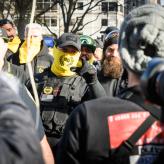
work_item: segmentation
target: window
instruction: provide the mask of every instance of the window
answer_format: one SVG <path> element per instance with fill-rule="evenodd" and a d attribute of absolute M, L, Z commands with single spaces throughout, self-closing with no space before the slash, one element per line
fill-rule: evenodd
<path fill-rule="evenodd" d="M 83 2 L 78 2 L 77 5 L 78 10 L 83 10 Z"/>
<path fill-rule="evenodd" d="M 43 8 L 43 4 L 41 3 L 37 3 L 37 10 L 42 10 Z"/>
<path fill-rule="evenodd" d="M 109 2 L 109 5 L 108 10 L 111 11 L 117 11 L 117 2 Z"/>
<path fill-rule="evenodd" d="M 106 19 L 102 19 L 101 21 L 101 25 L 104 26 L 108 26 L 108 20 Z"/>
<path fill-rule="evenodd" d="M 105 12 L 106 11 L 108 11 L 108 2 L 102 2 L 101 10 Z"/>
<path fill-rule="evenodd" d="M 51 19 L 51 26 L 57 26 L 57 19 Z"/>
<path fill-rule="evenodd" d="M 44 10 L 50 8 L 53 4 L 54 2 L 51 0 L 46 0 L 42 1 L 44 0 L 40 0 L 38 1 L 37 2 L 37 10 Z M 54 11 L 58 10 L 57 9 L 57 5 L 53 6 L 49 11 L 49 12 Z"/>
<path fill-rule="evenodd" d="M 45 25 L 46 23 L 46 26 L 50 27 L 54 27 L 55 26 L 56 28 L 57 24 L 57 18 L 55 18 L 57 17 L 53 18 L 49 16 L 44 17 L 46 18 L 43 17 L 39 19 L 37 19 L 37 22 L 41 24 L 41 23 Z"/>
<path fill-rule="evenodd" d="M 123 12 L 123 5 L 118 6 L 120 7 L 120 12 Z"/>

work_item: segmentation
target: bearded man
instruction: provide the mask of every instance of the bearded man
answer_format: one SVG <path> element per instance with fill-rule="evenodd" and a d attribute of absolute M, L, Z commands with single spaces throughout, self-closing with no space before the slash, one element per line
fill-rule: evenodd
<path fill-rule="evenodd" d="M 127 86 L 127 79 L 126 72 L 124 71 L 120 56 L 119 52 L 118 51 L 118 45 L 119 31 L 116 27 L 112 27 L 110 32 L 109 32 L 105 38 L 104 42 L 103 53 L 102 68 L 98 76 L 100 82 L 104 88 L 108 96 L 116 96 L 121 90 Z"/>

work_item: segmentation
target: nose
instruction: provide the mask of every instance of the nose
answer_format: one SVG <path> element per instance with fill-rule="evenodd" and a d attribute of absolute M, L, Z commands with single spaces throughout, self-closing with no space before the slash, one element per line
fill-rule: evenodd
<path fill-rule="evenodd" d="M 106 57 L 110 57 L 108 56 L 113 57 L 118 57 L 119 56 L 118 51 L 119 50 L 111 50 L 106 53 Z"/>
<path fill-rule="evenodd" d="M 116 57 L 120 56 L 119 55 L 118 50 L 114 50 L 113 52 L 113 56 Z"/>

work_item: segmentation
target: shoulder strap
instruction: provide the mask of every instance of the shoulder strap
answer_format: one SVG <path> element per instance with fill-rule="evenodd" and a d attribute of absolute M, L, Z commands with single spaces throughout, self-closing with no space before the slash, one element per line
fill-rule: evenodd
<path fill-rule="evenodd" d="M 161 116 L 159 108 L 158 108 L 152 105 L 154 104 L 149 105 L 144 103 L 139 96 L 135 95 L 133 92 L 129 92 L 125 94 L 127 95 L 123 95 L 121 98 L 129 100 L 137 104 L 146 110 L 150 112 L 150 115 L 129 138 L 120 145 L 118 149 L 116 149 L 112 155 L 112 159 L 115 156 L 123 156 L 128 155 L 132 152 L 136 142 L 141 138 L 141 137 L 150 127 L 156 120 L 161 120 L 160 116 Z M 160 115 L 158 115 L 159 113 Z"/>
<path fill-rule="evenodd" d="M 156 120 L 155 118 L 150 115 L 139 127 L 131 136 L 120 145 L 118 149 L 117 148 L 115 152 L 114 150 L 114 154 L 111 155 L 121 156 L 125 156 L 128 155 L 132 152 L 136 142 L 141 138 L 141 137 L 150 127 Z"/>

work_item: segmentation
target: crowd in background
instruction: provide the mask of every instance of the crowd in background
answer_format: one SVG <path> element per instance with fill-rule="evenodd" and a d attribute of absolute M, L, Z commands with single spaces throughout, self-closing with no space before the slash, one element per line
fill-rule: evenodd
<path fill-rule="evenodd" d="M 68 163 L 75 164 L 87 164 L 124 163 L 128 164 L 139 163 L 162 163 L 162 155 L 164 147 L 163 114 L 161 103 L 155 103 L 145 97 L 141 83 L 141 78 L 145 70 L 150 66 L 151 71 L 150 76 L 154 75 L 158 71 L 163 69 L 164 45 L 163 37 L 164 35 L 164 9 L 159 5 L 144 5 L 131 11 L 125 18 L 120 29 L 113 26 L 108 27 L 104 32 L 103 40 L 93 38 L 85 34 L 81 35 L 70 33 L 64 33 L 54 41 L 48 38 L 44 38 L 42 31 L 42 26 L 36 23 L 27 24 L 25 28 L 23 41 L 17 34 L 16 28 L 13 22 L 7 19 L 0 20 L 0 88 L 1 92 L 0 99 L 1 108 L 0 109 L 0 138 L 2 153 L 0 156 L 0 163 L 17 163 L 51 164 L 55 163 L 60 164 Z M 31 63 L 35 84 L 40 105 L 38 110 L 35 103 L 35 95 L 29 73 L 28 63 Z M 159 88 L 154 90 L 156 91 L 151 93 L 154 98 Z M 151 85 L 148 89 L 152 90 L 155 85 Z M 152 59 L 158 57 L 154 62 Z"/>

